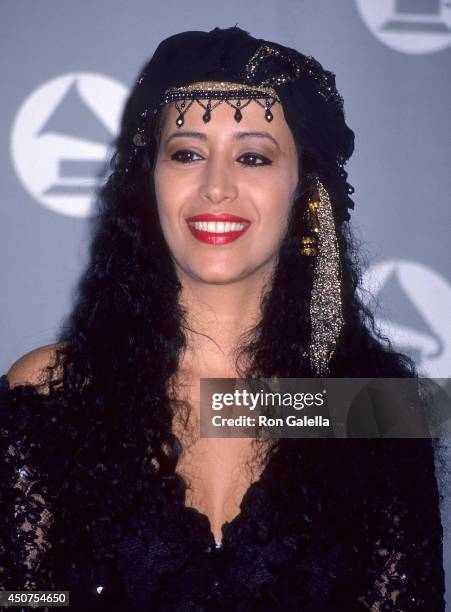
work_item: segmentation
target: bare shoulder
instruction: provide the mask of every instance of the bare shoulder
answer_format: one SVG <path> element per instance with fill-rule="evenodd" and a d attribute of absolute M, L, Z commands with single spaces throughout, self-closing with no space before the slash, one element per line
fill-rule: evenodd
<path fill-rule="evenodd" d="M 56 363 L 57 351 L 64 347 L 64 343 L 55 343 L 36 348 L 25 354 L 12 364 L 6 375 L 10 386 L 12 387 L 20 385 L 31 385 L 35 386 L 44 385 L 46 378 L 46 366 L 52 366 Z M 49 389 L 45 386 L 39 390 L 47 393 Z"/>

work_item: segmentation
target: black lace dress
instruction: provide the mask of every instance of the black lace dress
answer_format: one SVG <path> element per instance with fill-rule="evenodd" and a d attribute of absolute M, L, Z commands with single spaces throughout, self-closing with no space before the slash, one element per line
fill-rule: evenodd
<path fill-rule="evenodd" d="M 2 458 L 0 478 L 2 517 L 0 521 L 0 589 L 69 590 L 73 610 L 176 611 L 325 611 L 406 611 L 439 612 L 444 611 L 444 574 L 442 564 L 442 530 L 431 440 L 327 440 L 331 460 L 315 461 L 306 440 L 291 440 L 286 449 L 304 444 L 306 461 L 294 462 L 288 452 L 273 453 L 259 480 L 251 485 L 242 500 L 240 515 L 222 527 L 222 542 L 216 543 L 207 517 L 192 508 L 168 501 L 161 486 L 157 482 L 145 501 L 131 509 L 120 529 L 107 522 L 105 546 L 100 556 L 89 551 L 100 549 L 90 546 L 92 534 L 78 547 L 71 546 L 71 533 L 64 529 L 66 518 L 77 514 L 77 499 L 63 503 L 53 494 L 49 503 L 47 483 L 42 481 L 38 465 L 28 465 L 19 432 L 28 431 L 39 409 L 36 397 L 33 406 L 25 404 L 24 393 L 10 389 L 6 376 L 0 378 L 0 434 Z"/>

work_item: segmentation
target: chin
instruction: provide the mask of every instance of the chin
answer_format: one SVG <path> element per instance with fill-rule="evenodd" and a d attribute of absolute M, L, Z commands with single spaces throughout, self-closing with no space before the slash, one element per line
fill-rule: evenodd
<path fill-rule="evenodd" d="M 249 272 L 235 261 L 220 261 L 212 262 L 201 258 L 192 262 L 192 265 L 186 265 L 182 266 L 184 274 L 197 281 L 208 283 L 217 283 L 221 284 L 235 282 L 247 276 Z"/>
<path fill-rule="evenodd" d="M 222 271 L 216 270 L 209 271 L 203 270 L 191 275 L 199 281 L 210 284 L 227 284 L 235 282 L 242 279 L 245 275 L 237 273 L 235 274 L 230 271 Z"/>

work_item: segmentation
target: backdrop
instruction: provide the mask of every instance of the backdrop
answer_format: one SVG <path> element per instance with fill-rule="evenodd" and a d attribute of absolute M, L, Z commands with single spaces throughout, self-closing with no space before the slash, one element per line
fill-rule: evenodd
<path fill-rule="evenodd" d="M 379 324 L 399 349 L 413 356 L 423 375 L 448 378 L 451 374 L 451 278 L 450 263 L 451 125 L 449 119 L 451 92 L 451 4 L 450 0 L 273 0 L 212 2 L 208 0 L 95 0 L 18 0 L 1 4 L 0 46 L 1 94 L 0 142 L 2 149 L 0 172 L 2 209 L 0 230 L 2 269 L 0 310 L 1 334 L 0 370 L 3 374 L 20 355 L 39 346 L 54 342 L 59 325 L 72 304 L 75 284 L 87 258 L 88 220 L 99 173 L 109 155 L 126 96 L 141 67 L 162 38 L 187 29 L 202 30 L 237 25 L 258 37 L 277 41 L 314 56 L 337 75 L 337 85 L 344 98 L 348 122 L 356 134 L 356 152 L 347 167 L 356 205 L 351 219 L 369 262 L 365 282 L 371 290 Z M 448 592 L 451 588 L 451 542 L 447 537 L 444 545 Z"/>

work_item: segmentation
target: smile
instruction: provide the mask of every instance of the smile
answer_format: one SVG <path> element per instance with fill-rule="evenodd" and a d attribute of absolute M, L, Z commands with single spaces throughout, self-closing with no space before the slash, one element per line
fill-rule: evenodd
<path fill-rule="evenodd" d="M 215 221 L 188 221 L 189 228 L 193 236 L 198 240 L 205 243 L 221 245 L 232 242 L 244 234 L 250 225 L 250 222 L 245 223 L 237 222 Z"/>

